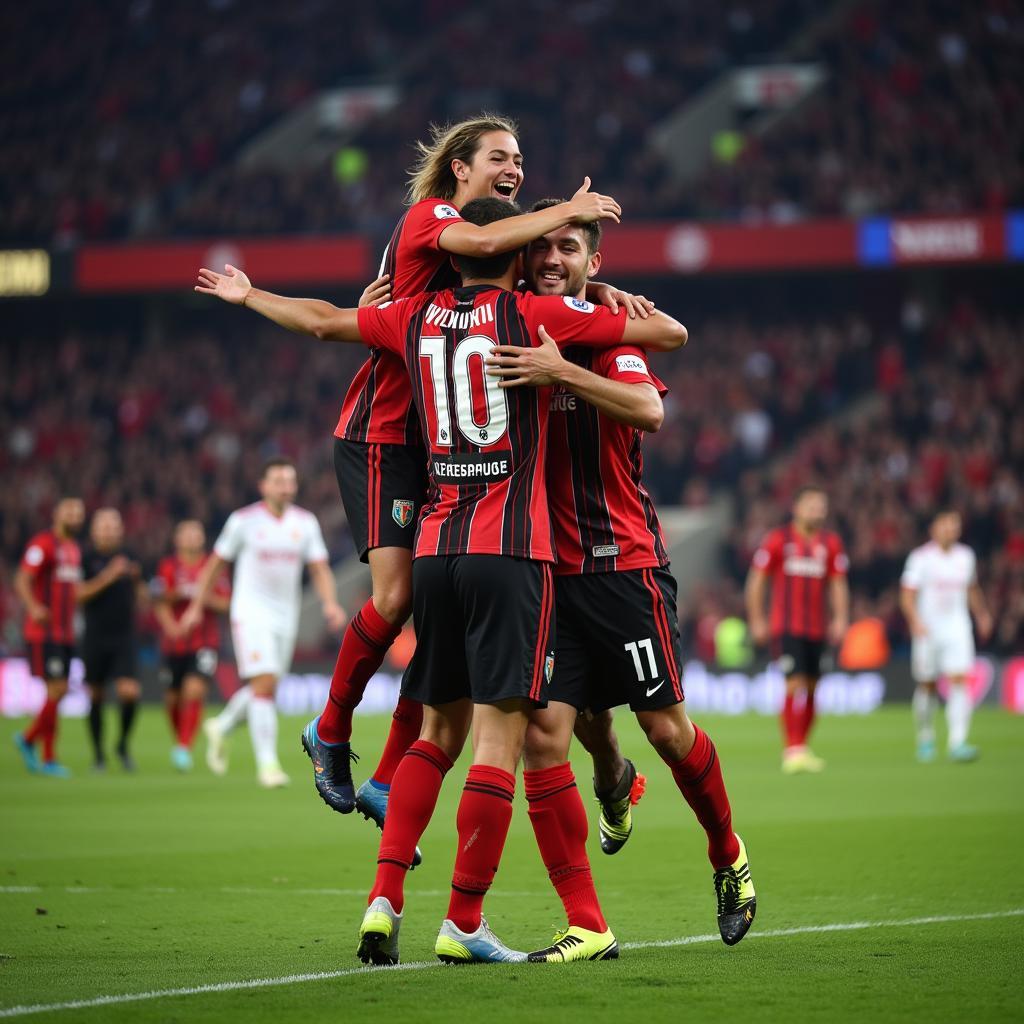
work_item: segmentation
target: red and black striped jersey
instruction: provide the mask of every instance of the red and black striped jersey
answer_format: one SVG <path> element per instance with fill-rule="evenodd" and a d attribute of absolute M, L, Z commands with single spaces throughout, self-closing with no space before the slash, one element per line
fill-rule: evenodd
<path fill-rule="evenodd" d="M 369 358 L 356 374 L 346 394 L 335 436 L 360 442 L 422 445 L 416 413 L 412 406 L 409 377 L 401 360 L 386 350 L 374 346 Z M 458 211 L 448 200 L 428 199 L 411 206 L 397 223 L 384 254 L 378 274 L 390 274 L 392 301 L 456 286 L 461 282 L 447 253 L 439 247 L 440 236 L 446 228 L 461 221 Z"/>
<path fill-rule="evenodd" d="M 431 492 L 419 521 L 415 555 L 495 554 L 546 561 L 555 559 L 546 485 L 547 434 L 551 388 L 500 388 L 496 379 L 485 374 L 485 362 L 493 345 L 537 346 L 537 329 L 542 324 L 563 345 L 613 346 L 620 343 L 627 317 L 578 299 L 515 293 L 484 284 L 419 296 L 382 307 L 359 309 L 359 328 L 365 342 L 402 355 L 412 382 L 412 392 L 429 452 Z"/>
<path fill-rule="evenodd" d="M 848 560 L 838 534 L 823 529 L 808 537 L 797 531 L 792 523 L 769 532 L 753 556 L 752 567 L 771 575 L 771 631 L 773 638 L 786 635 L 815 640 L 825 639 L 828 615 L 826 581 L 837 576 L 845 576 L 848 569 Z"/>
<path fill-rule="evenodd" d="M 164 597 L 170 595 L 172 616 L 176 621 L 181 618 L 197 590 L 198 579 L 209 557 L 208 553 L 192 564 L 175 555 L 165 557 L 159 564 L 155 580 L 157 596 Z M 161 648 L 165 654 L 176 655 L 192 654 L 204 648 L 218 648 L 220 641 L 218 614 L 210 609 L 205 607 L 201 621 L 186 635 L 172 638 L 165 635 L 161 636 Z M 214 583 L 213 593 L 222 597 L 229 597 L 232 591 L 227 572 L 221 572 Z"/>
<path fill-rule="evenodd" d="M 643 483 L 642 432 L 601 414 L 594 406 L 560 386 L 551 393 L 548 453 L 548 489 L 557 553 L 556 574 L 572 575 L 668 566 L 669 561 L 655 507 Z M 650 372 L 644 351 L 631 345 L 612 349 L 568 348 L 565 358 L 609 380 L 651 384 L 664 396 L 668 389 Z"/>
<path fill-rule="evenodd" d="M 77 542 L 71 539 L 58 537 L 51 529 L 35 535 L 28 544 L 21 560 L 21 567 L 30 577 L 33 597 L 48 609 L 50 616 L 47 622 L 38 623 L 26 615 L 23 633 L 28 644 L 48 641 L 60 644 L 72 644 L 74 640 L 74 617 L 76 605 L 76 589 L 82 578 L 81 551 Z"/>

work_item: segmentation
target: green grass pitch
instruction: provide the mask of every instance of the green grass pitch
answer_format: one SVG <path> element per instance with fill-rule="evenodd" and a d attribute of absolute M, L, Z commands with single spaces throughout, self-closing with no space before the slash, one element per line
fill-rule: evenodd
<path fill-rule="evenodd" d="M 444 967 L 432 965 L 433 940 L 445 910 L 454 850 L 454 812 L 466 765 L 452 771 L 423 844 L 425 863 L 409 877 L 401 956 L 413 969 L 356 970 L 355 935 L 373 873 L 378 832 L 362 818 L 333 814 L 316 798 L 299 744 L 300 720 L 281 721 L 282 753 L 294 782 L 289 790 L 266 792 L 256 788 L 247 733 L 234 735 L 230 776 L 217 780 L 201 766 L 185 778 L 171 771 L 166 723 L 155 708 L 140 719 L 138 776 L 89 774 L 84 723 L 63 722 L 62 751 L 77 777 L 64 782 L 26 775 L 11 745 L 17 722 L 0 725 L 0 1018 L 13 1008 L 225 984 L 226 989 L 37 1012 L 30 1019 L 74 1021 L 268 1021 L 541 1021 L 777 1020 L 782 1021 L 1020 1020 L 1024 906 L 1020 851 L 1024 837 L 1024 721 L 992 710 L 977 713 L 973 735 L 984 755 L 977 764 L 920 766 L 913 761 L 909 709 L 887 709 L 868 718 L 826 718 L 819 723 L 816 747 L 829 763 L 823 776 L 782 777 L 775 723 L 758 717 L 700 719 L 719 747 L 738 829 L 746 841 L 758 894 L 758 916 L 750 935 L 733 950 L 705 937 L 717 930 L 703 834 L 628 714 L 618 717 L 622 745 L 649 777 L 631 841 L 615 858 L 601 855 L 592 826 L 591 854 L 606 915 L 624 948 L 620 961 L 599 964 Z M 508 846 L 485 912 L 501 937 L 522 949 L 546 943 L 562 914 L 536 851 L 520 791 Z M 355 723 L 361 769 L 371 769 L 388 721 L 369 717 Z M 237 982 L 320 973 L 335 975 L 242 989 Z M 589 769 L 575 749 L 576 769 L 590 806 Z"/>

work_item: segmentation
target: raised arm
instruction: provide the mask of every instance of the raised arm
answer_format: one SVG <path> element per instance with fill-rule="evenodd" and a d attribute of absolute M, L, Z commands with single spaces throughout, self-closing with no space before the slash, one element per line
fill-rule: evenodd
<path fill-rule="evenodd" d="M 676 320 L 663 312 L 655 310 L 646 318 L 627 319 L 621 343 L 635 345 L 649 350 L 670 351 L 680 348 L 687 343 L 688 335 L 686 327 Z"/>

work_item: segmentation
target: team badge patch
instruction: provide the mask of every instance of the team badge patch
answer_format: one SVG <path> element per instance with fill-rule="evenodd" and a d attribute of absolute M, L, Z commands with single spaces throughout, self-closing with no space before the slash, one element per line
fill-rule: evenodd
<path fill-rule="evenodd" d="M 392 507 L 392 517 L 399 527 L 404 528 L 412 523 L 414 514 L 414 501 L 406 499 L 394 499 Z"/>
<path fill-rule="evenodd" d="M 566 296 L 563 299 L 565 305 L 578 312 L 585 313 L 593 313 L 595 308 L 593 304 L 588 301 L 574 297 Z"/>
<path fill-rule="evenodd" d="M 545 657 L 545 676 L 548 683 L 550 684 L 552 680 L 554 669 L 555 660 L 553 652 Z"/>

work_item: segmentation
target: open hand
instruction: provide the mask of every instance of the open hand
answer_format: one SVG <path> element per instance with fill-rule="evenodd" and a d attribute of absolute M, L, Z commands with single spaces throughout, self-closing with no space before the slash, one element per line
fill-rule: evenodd
<path fill-rule="evenodd" d="M 204 268 L 200 269 L 195 291 L 206 294 L 213 295 L 231 304 L 243 305 L 252 287 L 250 280 L 244 273 L 231 265 L 227 264 L 223 275 Z"/>
<path fill-rule="evenodd" d="M 499 382 L 499 387 L 506 388 L 526 385 L 537 387 L 550 386 L 560 382 L 566 363 L 555 341 L 541 324 L 538 329 L 538 336 L 541 342 L 540 347 L 496 346 L 491 349 L 491 357 L 486 360 L 486 371 L 489 376 L 502 378 Z"/>

